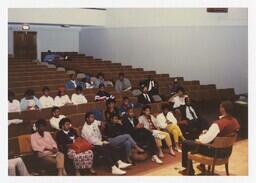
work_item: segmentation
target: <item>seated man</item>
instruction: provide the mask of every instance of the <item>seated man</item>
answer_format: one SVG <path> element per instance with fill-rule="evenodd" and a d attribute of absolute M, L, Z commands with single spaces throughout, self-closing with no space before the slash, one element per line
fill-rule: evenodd
<path fill-rule="evenodd" d="M 132 88 L 130 80 L 127 78 L 125 78 L 124 73 L 119 73 L 119 79 L 116 80 L 115 84 L 115 88 L 116 92 L 125 92 L 131 90 Z"/>
<path fill-rule="evenodd" d="M 156 142 L 154 136 L 153 136 L 151 131 L 139 125 L 138 119 L 134 116 L 133 108 L 128 108 L 126 113 L 123 117 L 122 125 L 124 129 L 124 131 L 132 136 L 137 143 L 143 147 L 146 147 L 148 152 L 149 152 L 152 157 L 151 160 L 156 163 L 160 164 L 164 163 L 160 160 L 157 154 L 158 154 L 158 150 Z"/>
<path fill-rule="evenodd" d="M 22 158 L 18 157 L 18 158 L 9 159 L 8 162 L 8 175 L 10 176 L 14 176 L 18 175 L 16 173 L 16 169 L 18 170 L 18 174 L 21 176 L 30 176 L 30 175 L 26 167 L 26 166 L 23 161 Z"/>
<path fill-rule="evenodd" d="M 59 128 L 59 124 L 60 120 L 66 117 L 66 116 L 60 114 L 60 108 L 58 107 L 53 107 L 51 111 L 52 113 L 52 118 L 50 120 L 50 124 L 52 128 L 56 130 L 60 130 Z"/>
<path fill-rule="evenodd" d="M 181 141 L 185 140 L 185 139 L 178 125 L 177 126 L 177 121 L 173 114 L 169 109 L 169 105 L 167 104 L 163 104 L 162 107 L 162 113 L 158 114 L 157 117 L 157 125 L 160 129 L 165 130 L 171 134 L 174 138 L 176 148 L 175 150 L 179 151 L 177 152 L 181 152 L 179 142 L 180 139 Z"/>
<path fill-rule="evenodd" d="M 202 145 L 198 147 L 198 143 L 206 144 L 211 142 L 217 137 L 225 137 L 238 132 L 240 126 L 237 120 L 232 116 L 233 110 L 233 105 L 231 101 L 222 101 L 219 107 L 219 110 L 221 115 L 217 121 L 213 122 L 209 129 L 208 130 L 204 130 L 197 141 L 197 144 L 195 141 L 187 140 L 183 141 L 182 146 L 182 167 L 187 168 L 188 162 L 189 161 L 187 157 L 188 152 L 193 150 L 198 149 L 198 153 L 208 156 L 214 156 L 214 152 L 213 149 L 207 147 Z M 189 175 L 194 175 L 194 171 L 192 161 L 191 160 L 189 169 L 190 170 L 185 169 L 179 172 L 186 175 L 189 170 Z M 232 149 L 223 149 L 218 155 L 219 158 L 225 157 L 229 155 L 230 155 Z"/>
<path fill-rule="evenodd" d="M 73 104 L 70 99 L 68 95 L 65 93 L 65 89 L 64 87 L 60 87 L 59 89 L 58 87 L 58 92 L 56 97 L 54 99 L 54 106 L 63 107 L 61 106 L 71 105 Z"/>
<path fill-rule="evenodd" d="M 62 59 L 64 58 L 59 55 L 51 52 L 51 50 L 48 50 L 46 55 L 45 56 L 43 60 L 43 62 L 48 62 L 48 63 L 52 62 L 56 60 L 64 60 Z"/>
<path fill-rule="evenodd" d="M 114 100 L 115 98 L 114 96 L 105 91 L 105 87 L 104 84 L 100 84 L 99 86 L 99 90 L 96 94 L 95 99 L 95 101 L 106 101 L 110 99 Z"/>
<path fill-rule="evenodd" d="M 85 77 L 82 79 L 81 84 L 84 89 L 89 89 L 94 88 L 94 84 L 92 80 L 91 79 L 91 75 L 89 74 L 85 74 Z"/>
<path fill-rule="evenodd" d="M 124 162 L 120 160 L 119 153 L 117 153 L 115 148 L 111 145 L 109 141 L 105 141 L 102 136 L 101 131 L 100 129 L 102 125 L 100 121 L 95 120 L 93 113 L 89 112 L 85 114 L 85 123 L 82 129 L 82 137 L 84 138 L 90 143 L 94 145 L 93 150 L 95 154 L 99 154 L 104 156 L 104 160 L 105 159 L 109 168 L 110 166 L 112 170 L 112 174 L 121 175 L 127 174 L 126 173 L 126 171 L 120 169 L 122 169 L 130 166 L 132 165 L 128 163 L 124 163 Z"/>
<path fill-rule="evenodd" d="M 122 103 L 119 108 L 119 115 L 122 117 L 123 116 L 127 113 L 127 109 L 129 108 L 140 107 L 140 105 L 136 104 L 133 103 L 129 101 L 129 97 L 125 96 L 126 97 L 123 97 Z"/>
<path fill-rule="evenodd" d="M 140 82 L 140 85 L 146 85 L 148 87 L 148 91 L 152 96 L 155 95 L 159 95 L 159 86 L 157 82 L 157 81 L 154 80 L 151 74 L 150 76 L 149 74 L 148 79 L 145 80 Z"/>
<path fill-rule="evenodd" d="M 84 104 L 88 102 L 84 95 L 83 96 L 82 89 L 83 91 L 82 86 L 77 86 L 76 89 L 76 93 L 72 94 L 71 100 L 74 105 Z"/>
<path fill-rule="evenodd" d="M 151 94 L 148 93 L 148 89 L 146 85 L 142 85 L 141 92 L 142 90 L 142 95 L 141 93 L 138 97 L 138 103 L 145 105 L 149 104 L 154 102 L 154 101 Z"/>
<path fill-rule="evenodd" d="M 94 84 L 94 88 L 99 88 L 100 84 L 104 84 L 105 87 L 109 86 L 113 86 L 113 83 L 110 81 L 105 81 L 104 74 L 103 73 L 99 73 L 98 72 L 97 77 L 95 80 Z"/>
<path fill-rule="evenodd" d="M 76 75 L 74 74 L 70 74 L 70 80 L 66 82 L 65 87 L 67 90 L 75 89 L 78 85 L 80 85 L 79 81 L 76 79 Z"/>
<path fill-rule="evenodd" d="M 45 131 L 46 125 L 46 121 L 42 119 L 41 119 L 37 121 L 36 122 L 35 124 L 37 131 L 31 135 L 31 144 L 33 151 L 34 151 L 38 154 L 36 155 L 45 162 L 51 164 L 56 164 L 56 166 L 58 170 L 58 174 L 59 176 L 66 175 L 66 172 L 64 166 L 64 154 L 59 152 L 57 148 L 57 144 L 56 143 L 49 132 Z"/>
<path fill-rule="evenodd" d="M 40 103 L 42 104 L 42 108 L 50 108 L 54 106 L 54 101 L 52 97 L 48 95 L 50 94 L 49 93 L 50 89 L 46 86 L 47 87 L 44 87 L 42 91 L 43 95 L 39 98 Z"/>
<path fill-rule="evenodd" d="M 24 98 L 21 99 L 20 105 L 21 111 L 30 110 L 37 110 L 42 108 L 42 106 L 40 102 L 34 95 L 34 91 L 32 89 L 28 89 L 28 91 L 27 89 L 24 95 Z"/>

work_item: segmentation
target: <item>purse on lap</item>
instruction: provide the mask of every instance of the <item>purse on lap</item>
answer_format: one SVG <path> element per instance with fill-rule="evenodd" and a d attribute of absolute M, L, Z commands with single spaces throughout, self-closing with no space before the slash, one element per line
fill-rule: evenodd
<path fill-rule="evenodd" d="M 80 137 L 76 139 L 74 143 L 70 145 L 70 149 L 73 149 L 77 154 L 83 152 L 90 150 L 93 148 L 93 145 L 88 142 L 84 139 Z"/>

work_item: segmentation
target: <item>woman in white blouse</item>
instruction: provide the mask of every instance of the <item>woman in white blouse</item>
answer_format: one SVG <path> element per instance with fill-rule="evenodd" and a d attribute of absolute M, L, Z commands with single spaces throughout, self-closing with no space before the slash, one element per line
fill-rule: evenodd
<path fill-rule="evenodd" d="M 15 98 L 15 94 L 11 91 L 8 91 L 8 111 L 9 113 L 16 112 L 20 112 L 21 110 L 20 106 L 20 102 L 17 100 L 13 98 Z M 21 119 L 12 119 L 8 120 L 8 125 L 13 124 L 17 124 L 23 122 L 23 120 Z"/>
<path fill-rule="evenodd" d="M 42 108 L 50 108 L 54 106 L 54 101 L 52 97 L 48 95 L 50 94 L 49 93 L 50 89 L 46 86 L 47 87 L 44 87 L 42 91 L 43 95 L 39 98 L 40 103 L 42 104 Z"/>
<path fill-rule="evenodd" d="M 66 88 L 62 87 L 58 89 L 58 93 L 54 100 L 54 106 L 61 107 L 67 105 L 71 105 L 72 103 L 68 95 L 66 94 L 65 93 L 65 89 Z"/>
<path fill-rule="evenodd" d="M 84 95 L 83 95 L 82 91 L 82 87 L 80 85 L 76 87 L 76 93 L 72 94 L 71 100 L 74 105 L 83 104 L 87 103 L 88 102 Z"/>

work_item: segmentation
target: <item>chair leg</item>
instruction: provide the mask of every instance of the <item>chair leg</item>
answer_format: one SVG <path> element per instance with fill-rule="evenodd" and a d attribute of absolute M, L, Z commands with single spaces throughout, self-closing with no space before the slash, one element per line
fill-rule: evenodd
<path fill-rule="evenodd" d="M 213 163 L 212 168 L 211 175 L 215 175 L 214 174 L 215 165 Z"/>
<path fill-rule="evenodd" d="M 227 162 L 225 165 L 226 174 L 229 176 L 229 167 Z"/>
<path fill-rule="evenodd" d="M 187 175 L 191 174 L 190 173 L 191 160 L 188 160 L 187 165 Z"/>

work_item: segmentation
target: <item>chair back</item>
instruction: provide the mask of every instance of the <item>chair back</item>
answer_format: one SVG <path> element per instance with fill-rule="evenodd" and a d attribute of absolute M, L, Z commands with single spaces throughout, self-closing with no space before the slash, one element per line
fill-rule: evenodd
<path fill-rule="evenodd" d="M 18 136 L 19 148 L 21 154 L 25 153 L 29 153 L 33 152 L 31 145 L 31 135 L 29 134 L 24 134 L 26 135 L 22 135 Z"/>
<path fill-rule="evenodd" d="M 216 137 L 211 145 L 211 147 L 216 148 L 227 148 L 232 147 L 235 142 L 236 142 L 237 138 L 237 134 L 235 134 L 230 136 L 224 137 Z"/>

